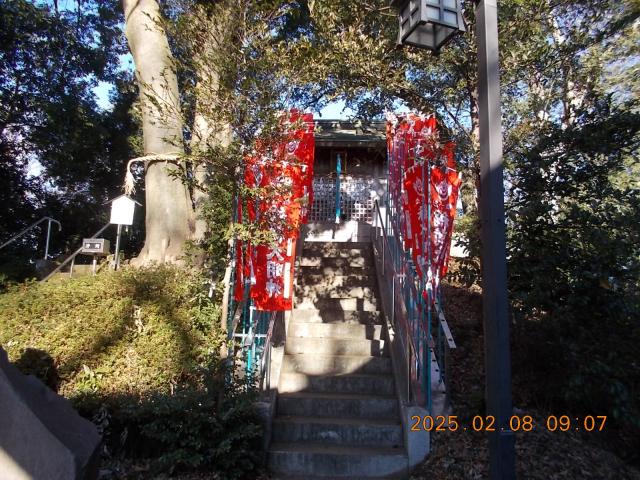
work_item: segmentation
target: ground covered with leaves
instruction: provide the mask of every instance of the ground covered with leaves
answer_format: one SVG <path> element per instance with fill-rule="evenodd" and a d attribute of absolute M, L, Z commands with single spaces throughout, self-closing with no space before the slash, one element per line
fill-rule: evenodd
<path fill-rule="evenodd" d="M 573 411 L 551 411 L 537 404 L 536 398 L 527 397 L 538 389 L 544 389 L 544 384 L 532 389 L 526 382 L 518 368 L 514 368 L 514 414 L 520 416 L 529 415 L 533 416 L 535 428 L 531 431 L 516 433 L 516 470 L 518 479 L 555 480 L 591 479 L 627 479 L 640 480 L 640 470 L 628 460 L 629 453 L 617 449 L 611 439 L 619 434 L 605 426 L 604 432 L 550 431 L 546 428 L 546 420 L 549 415 L 569 415 L 573 418 Z M 467 288 L 454 282 L 444 286 L 445 311 L 457 344 L 456 350 L 452 352 L 451 377 L 452 414 L 457 415 L 461 426 L 470 426 L 474 415 L 485 416 L 484 391 L 484 346 L 481 297 L 478 288 Z M 487 434 L 468 428 L 453 432 L 449 431 L 434 433 L 432 439 L 432 451 L 427 461 L 414 472 L 412 479 L 462 479 L 466 480 L 488 478 L 488 449 Z M 528 353 L 518 349 L 520 331 L 515 327 L 512 331 L 512 353 L 514 366 L 520 365 L 523 361 L 536 362 L 536 357 L 519 358 Z"/>

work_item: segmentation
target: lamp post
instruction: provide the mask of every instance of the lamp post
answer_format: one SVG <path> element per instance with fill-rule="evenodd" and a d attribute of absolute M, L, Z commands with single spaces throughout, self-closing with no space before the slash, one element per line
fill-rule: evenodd
<path fill-rule="evenodd" d="M 478 94 L 480 149 L 480 177 L 481 181 L 480 208 L 482 249 L 483 313 L 485 352 L 486 394 L 487 415 L 493 416 L 496 421 L 495 431 L 489 433 L 489 449 L 490 479 L 507 480 L 515 479 L 515 460 L 514 435 L 510 428 L 510 420 L 512 412 L 511 387 L 511 368 L 509 334 L 506 259 L 503 171 L 500 96 L 497 16 L 497 0 L 476 0 L 476 34 L 478 46 Z M 400 29 L 398 43 L 429 49 L 437 53 L 457 32 L 464 30 L 461 13 L 460 0 L 393 0 L 392 5 L 399 9 Z"/>

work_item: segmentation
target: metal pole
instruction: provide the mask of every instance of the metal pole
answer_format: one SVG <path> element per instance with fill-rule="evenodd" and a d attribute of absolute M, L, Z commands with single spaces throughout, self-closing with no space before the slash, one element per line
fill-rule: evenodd
<path fill-rule="evenodd" d="M 92 275 L 94 276 L 96 275 L 97 265 L 97 259 L 96 255 L 93 255 L 92 264 Z"/>
<path fill-rule="evenodd" d="M 336 224 L 340 223 L 341 209 L 341 204 L 340 206 L 341 198 L 340 188 L 341 162 L 341 158 L 340 154 L 337 154 L 336 181 L 336 186 L 335 209 L 335 222 Z"/>
<path fill-rule="evenodd" d="M 46 260 L 48 259 L 49 245 L 50 240 L 51 226 L 52 220 L 50 217 L 48 220 L 47 235 L 46 239 L 45 252 L 44 259 Z"/>
<path fill-rule="evenodd" d="M 510 352 L 508 314 L 503 173 L 497 16 L 497 0 L 479 0 L 476 9 L 476 33 L 478 45 L 478 84 L 481 186 L 480 195 L 480 208 L 482 252 L 483 310 L 484 328 L 487 414 L 496 417 L 496 430 L 489 433 L 490 479 L 495 480 L 515 479 L 515 465 L 514 435 L 509 426 L 509 420 L 512 413 Z"/>
<path fill-rule="evenodd" d="M 119 266 L 119 253 L 121 236 L 122 226 L 121 224 L 118 224 L 117 231 L 116 244 L 115 251 L 115 255 L 114 270 L 117 270 Z"/>
<path fill-rule="evenodd" d="M 61 231 L 61 226 L 60 222 L 50 217 L 43 217 L 20 232 L 12 237 L 8 240 L 0 245 L 0 249 L 1 249 L 10 244 L 44 221 L 49 219 L 49 222 L 53 222 L 57 223 L 60 231 Z"/>

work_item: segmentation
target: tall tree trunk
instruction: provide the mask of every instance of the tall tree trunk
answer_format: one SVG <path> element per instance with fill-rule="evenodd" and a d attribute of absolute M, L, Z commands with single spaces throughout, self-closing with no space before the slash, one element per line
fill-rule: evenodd
<path fill-rule="evenodd" d="M 142 107 L 144 147 L 144 155 L 165 154 L 183 155 L 184 151 L 183 142 L 183 125 L 180 110 L 179 91 L 171 53 L 163 26 L 158 3 L 154 0 L 122 0 L 126 25 L 125 32 L 135 63 Z M 147 163 L 145 177 L 146 235 L 144 246 L 135 263 L 140 264 L 152 262 L 180 262 L 184 251 L 184 243 L 191 238 L 194 221 L 193 209 L 188 189 L 180 179 L 183 173 L 178 162 L 166 161 L 152 161 Z"/>
<path fill-rule="evenodd" d="M 232 2 L 225 0 L 215 4 L 205 5 L 196 10 L 197 20 L 199 27 L 196 31 L 194 62 L 197 75 L 196 96 L 196 105 L 190 146 L 192 152 L 201 160 L 194 165 L 194 177 L 196 184 L 193 194 L 195 213 L 195 230 L 193 238 L 196 242 L 201 242 L 206 238 L 208 226 L 205 217 L 204 208 L 209 195 L 211 175 L 215 174 L 211 165 L 216 163 L 213 157 L 231 144 L 231 129 L 225 118 L 223 110 L 225 102 L 220 79 L 221 66 L 227 59 L 231 32 L 228 26 L 232 24 Z"/>
<path fill-rule="evenodd" d="M 212 147 L 227 148 L 230 144 L 231 139 L 230 126 L 223 124 L 219 126 L 213 126 L 211 119 L 204 111 L 204 101 L 198 98 L 194 119 L 192 149 L 204 153 L 211 151 Z M 195 212 L 195 229 L 193 237 L 194 241 L 200 242 L 205 239 L 208 227 L 204 210 L 209 193 L 208 188 L 210 184 L 210 175 L 215 173 L 206 162 L 199 162 L 194 168 L 194 176 L 197 185 L 193 193 Z M 211 84 L 218 86 L 217 74 L 213 74 L 215 79 L 211 79 Z"/>

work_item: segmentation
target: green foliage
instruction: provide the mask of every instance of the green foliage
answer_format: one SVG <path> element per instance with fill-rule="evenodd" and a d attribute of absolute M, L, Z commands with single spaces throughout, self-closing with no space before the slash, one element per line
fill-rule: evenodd
<path fill-rule="evenodd" d="M 148 391 L 168 392 L 172 385 L 188 380 L 189 374 L 207 356 L 209 349 L 219 345 L 220 336 L 215 329 L 217 318 L 204 321 L 200 313 L 216 311 L 198 296 L 204 282 L 197 274 L 166 266 L 158 266 L 145 269 L 125 269 L 92 277 L 53 280 L 43 284 L 29 283 L 13 286 L 0 297 L 0 340 L 14 360 L 27 348 L 36 348 L 49 353 L 55 360 L 61 379 L 61 391 L 69 396 L 89 391 L 106 393 L 128 391 L 142 393 Z"/>
<path fill-rule="evenodd" d="M 610 111 L 606 105 L 579 118 L 579 125 L 569 129 L 550 129 L 534 148 L 514 160 L 513 181 L 508 213 L 509 223 L 509 283 L 517 326 L 517 347 L 529 352 L 528 361 L 516 369 L 523 378 L 527 378 L 535 400 L 577 412 L 608 415 L 630 438 L 637 438 L 640 431 L 640 405 L 637 393 L 640 386 L 640 366 L 637 362 L 636 346 L 640 340 L 640 227 L 640 186 L 637 179 L 640 116 L 629 111 Z"/>
<path fill-rule="evenodd" d="M 209 234 L 207 235 L 205 249 L 208 255 L 211 270 L 214 272 L 214 277 L 220 277 L 227 264 L 226 252 L 230 235 L 229 226 L 232 220 L 232 215 L 231 208 L 233 204 L 233 199 L 234 185 L 230 178 L 218 178 L 216 182 L 211 182 L 207 189 L 207 199 L 202 208 L 202 214 L 209 227 Z"/>
<path fill-rule="evenodd" d="M 102 273 L 97 276 L 9 286 L 7 293 L 0 295 L 0 342 L 22 372 L 34 374 L 72 400 L 81 413 L 94 421 L 103 432 L 109 452 L 129 458 L 150 460 L 156 472 L 204 468 L 229 478 L 238 478 L 257 467 L 260 431 L 253 407 L 254 393 L 243 383 L 225 385 L 222 364 L 215 356 L 225 337 L 220 328 L 219 307 L 209 296 L 209 282 L 196 271 L 164 265 Z"/>
<path fill-rule="evenodd" d="M 223 382 L 218 381 L 206 388 L 188 388 L 169 395 L 153 395 L 142 401 L 129 400 L 121 403 L 121 407 L 112 410 L 111 421 L 127 429 L 116 429 L 110 432 L 110 438 L 116 441 L 111 447 L 121 449 L 142 458 L 152 458 L 152 470 L 157 472 L 164 471 L 171 473 L 187 470 L 204 469 L 228 479 L 243 478 L 249 473 L 255 470 L 259 462 L 261 430 L 254 406 L 255 395 L 245 384 L 233 383 L 227 386 L 224 396 L 219 394 L 225 389 Z M 203 380 L 222 379 L 219 362 L 213 369 L 203 369 Z"/>
<path fill-rule="evenodd" d="M 45 215 L 50 215 L 63 223 L 62 235 L 54 229 L 49 252 L 54 256 L 77 246 L 77 239 L 89 235 L 105 223 L 107 210 L 103 203 L 120 193 L 126 159 L 134 156 L 136 146 L 132 138 L 138 134 L 136 118 L 130 113 L 137 94 L 133 86 L 133 75 L 120 71 L 119 56 L 125 52 L 117 2 L 95 0 L 68 2 L 60 11 L 52 3 L 21 0 L 0 1 L 0 198 L 3 208 L 0 212 L 0 231 L 4 240 Z M 26 266 L 43 254 L 46 225 L 44 230 L 40 227 L 6 249 Z M 113 108 L 105 111 L 97 105 L 94 90 L 100 82 L 109 82 L 115 86 L 112 97 Z M 22 280 L 26 277 L 8 266 L 1 271 L 10 278 Z"/>
<path fill-rule="evenodd" d="M 21 281 L 27 278 L 32 278 L 36 277 L 37 273 L 33 265 L 25 262 L 25 257 L 26 253 L 22 248 L 18 248 L 17 251 L 24 255 L 16 255 L 16 250 L 10 252 L 4 251 L 0 252 L 0 292 L 5 291 L 8 286 L 17 281 Z"/>

